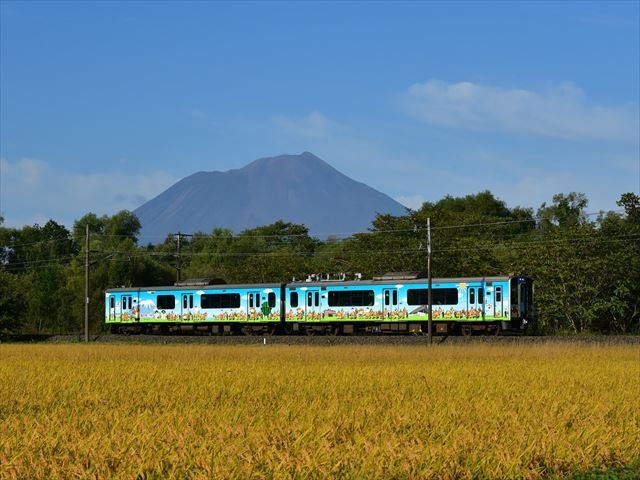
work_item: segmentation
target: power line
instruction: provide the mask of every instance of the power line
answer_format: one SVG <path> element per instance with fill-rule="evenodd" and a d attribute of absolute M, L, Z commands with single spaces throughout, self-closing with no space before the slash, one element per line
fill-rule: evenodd
<path fill-rule="evenodd" d="M 342 251 L 338 250 L 302 252 L 189 252 L 183 253 L 180 255 L 194 257 L 201 256 L 208 257 L 231 257 L 235 256 L 242 257 L 256 256 L 261 257 L 313 256 L 336 255 L 355 255 L 368 254 L 424 252 L 424 248 L 416 249 L 403 249 L 383 250 L 373 249 L 353 251 Z M 555 245 L 568 244 L 593 240 L 598 243 L 607 243 L 611 241 L 631 241 L 640 240 L 640 235 L 634 235 L 630 234 L 599 239 L 594 236 L 582 236 L 578 238 L 546 240 L 533 240 L 529 242 L 516 242 L 488 245 L 442 249 L 433 249 L 433 253 L 459 251 L 471 251 L 484 250 L 492 248 L 505 247 L 515 248 L 522 245 Z M 136 257 L 169 257 L 176 254 L 165 252 L 133 252 L 111 251 L 102 251 L 102 253 L 119 254 L 127 254 Z"/>
<path fill-rule="evenodd" d="M 58 238 L 48 239 L 37 241 L 24 243 L 10 244 L 5 245 L 2 247 L 8 248 L 12 248 L 16 247 L 33 245 L 42 243 L 57 242 L 61 242 L 66 241 L 73 242 L 74 240 L 73 238 L 67 237 L 60 237 Z"/>
<path fill-rule="evenodd" d="M 226 253 L 202 253 L 182 254 L 191 256 L 204 255 L 230 257 L 234 256 L 243 257 L 282 257 L 291 256 L 308 257 L 337 256 L 389 254 L 407 254 L 426 253 L 426 249 L 418 248 L 419 249 L 387 250 L 379 250 L 308 252 L 248 252 Z M 533 250 L 538 247 L 551 246 L 563 246 L 591 240 L 583 238 L 560 241 L 539 241 L 505 244 L 497 244 L 471 247 L 431 250 L 435 253 L 444 252 L 462 252 L 483 251 L 506 247 L 512 250 Z M 155 252 L 103 252 L 96 252 L 106 254 L 101 261 L 125 263 L 130 262 L 132 258 L 139 258 L 147 256 L 161 256 Z M 8 271 L 24 268 L 25 265 L 40 265 L 30 268 L 36 270 L 48 268 L 51 264 L 58 263 L 62 260 L 76 258 L 69 255 L 63 257 L 23 262 L 6 265 Z M 595 239 L 594 244 L 627 243 L 640 242 L 640 235 L 628 235 L 617 238 L 603 240 Z M 120 259 L 107 259 L 115 254 L 121 254 L 129 256 L 126 260 Z M 18 264 L 23 266 L 17 268 Z M 169 256 L 171 254 L 161 254 Z"/>
<path fill-rule="evenodd" d="M 322 237 L 326 238 L 333 237 L 346 237 L 356 235 L 361 235 L 391 233 L 426 232 L 428 227 L 415 225 L 413 228 L 387 229 L 360 231 L 321 233 L 314 234 L 313 238 Z M 199 238 L 242 239 L 245 238 L 292 238 L 309 236 L 309 233 L 291 234 L 246 234 L 244 233 L 218 236 L 202 232 L 198 232 L 190 235 L 180 234 L 183 236 L 189 236 Z M 463 228 L 506 225 L 525 223 L 534 223 L 537 221 L 545 220 L 548 218 L 541 216 L 533 216 L 527 219 L 467 224 L 448 225 L 437 227 L 431 227 L 431 230 L 441 230 Z M 624 210 L 611 210 L 607 211 L 584 213 L 580 216 L 589 217 L 611 212 L 616 213 L 624 212 Z M 168 238 L 177 234 L 168 234 L 166 235 L 146 235 L 141 238 Z M 99 234 L 95 236 L 108 237 L 133 237 L 130 235 Z"/>
<path fill-rule="evenodd" d="M 416 225 L 412 228 L 388 229 L 375 229 L 364 231 L 336 232 L 314 234 L 313 238 L 322 237 L 326 238 L 333 237 L 347 237 L 357 235 L 362 235 L 394 233 L 426 232 L 428 227 Z M 508 225 L 527 223 L 534 223 L 548 218 L 541 216 L 533 216 L 528 219 L 488 222 L 468 224 L 446 225 L 435 227 L 431 227 L 431 231 L 453 229 Z M 222 236 L 218 238 L 225 239 L 262 238 L 287 238 L 308 237 L 309 233 L 291 234 L 247 234 L 242 233 L 234 235 Z M 75 239 L 71 236 L 23 243 L 14 243 L 3 246 L 10 248 L 33 245 L 41 243 L 66 241 L 75 242 Z M 135 239 L 136 235 L 126 234 L 101 234 L 92 232 L 92 237 L 113 238 L 130 238 Z M 580 216 L 588 217 L 610 213 L 623 213 L 624 209 L 584 213 Z M 191 234 L 180 234 L 184 237 L 187 236 L 199 238 L 215 238 L 215 234 L 209 234 L 202 232 Z M 177 234 L 169 234 L 165 235 L 146 235 L 141 238 L 162 238 L 166 239 Z"/>
<path fill-rule="evenodd" d="M 637 234 L 626 234 L 609 237 L 599 238 L 600 232 L 594 231 L 580 233 L 577 237 L 533 240 L 528 241 L 514 240 L 516 236 L 531 235 L 531 232 L 516 234 L 509 240 L 503 240 L 499 243 L 438 249 L 434 249 L 434 252 L 451 252 L 484 250 L 496 248 L 520 248 L 524 246 L 556 246 L 581 242 L 593 241 L 597 243 L 606 243 L 610 241 L 635 241 L 639 238 Z M 331 255 L 356 255 L 379 254 L 408 253 L 415 253 L 425 251 L 421 248 L 415 249 L 400 249 L 387 250 L 371 249 L 351 251 L 347 250 L 329 250 L 293 252 L 184 252 L 180 255 L 192 257 L 200 256 L 211 257 L 247 257 L 251 256 L 266 257 L 307 257 Z M 108 256 L 117 255 L 126 255 L 130 257 L 168 257 L 175 256 L 175 253 L 168 252 L 148 251 L 95 250 L 94 253 L 100 253 Z M 18 262 L 8 262 L 5 266 L 15 269 L 30 265 L 54 263 L 76 258 L 76 254 L 68 254 L 47 259 L 25 260 Z M 461 240 L 468 239 L 474 241 L 484 241 L 475 237 L 460 237 Z M 113 261 L 127 261 L 114 259 Z"/>

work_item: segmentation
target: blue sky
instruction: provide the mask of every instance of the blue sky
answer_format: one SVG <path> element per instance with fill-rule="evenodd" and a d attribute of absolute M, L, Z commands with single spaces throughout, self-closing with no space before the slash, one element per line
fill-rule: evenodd
<path fill-rule="evenodd" d="M 640 191 L 640 2 L 353 3 L 61 2 L 20 2 L 0 0 L 0 211 L 10 227 L 54 219 L 68 225 L 88 211 L 109 215 L 123 208 L 133 209 L 191 172 L 235 169 L 259 157 L 311 151 L 351 177 L 375 187 L 411 207 L 449 195 L 463 195 L 489 189 L 510 206 L 537 207 L 557 192 L 583 191 L 590 200 L 589 210 L 614 209 L 621 192 Z"/>

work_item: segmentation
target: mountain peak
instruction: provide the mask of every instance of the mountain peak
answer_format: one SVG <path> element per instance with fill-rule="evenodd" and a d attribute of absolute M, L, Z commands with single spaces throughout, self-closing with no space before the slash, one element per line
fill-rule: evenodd
<path fill-rule="evenodd" d="M 300 154 L 282 154 L 277 156 L 260 158 L 250 163 L 240 170 L 248 170 L 258 168 L 276 168 L 284 166 L 299 166 L 305 164 L 313 164 L 325 166 L 331 166 L 309 151 L 305 151 Z"/>

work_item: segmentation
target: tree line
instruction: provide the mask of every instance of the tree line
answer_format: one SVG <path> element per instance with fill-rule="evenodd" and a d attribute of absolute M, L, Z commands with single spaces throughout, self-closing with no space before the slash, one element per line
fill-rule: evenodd
<path fill-rule="evenodd" d="M 5 227 L 0 216 L 0 333 L 78 333 L 84 324 L 85 232 L 87 224 L 90 232 L 90 327 L 95 333 L 104 330 L 104 289 L 115 287 L 173 285 L 179 267 L 181 278 L 222 278 L 228 283 L 289 282 L 316 273 L 359 272 L 364 279 L 388 271 L 425 271 L 427 258 L 427 218 L 432 224 L 432 270 L 434 277 L 485 276 L 518 273 L 529 275 L 535 280 L 535 304 L 538 320 L 532 328 L 535 334 L 640 333 L 640 197 L 633 193 L 621 194 L 618 211 L 587 213 L 588 199 L 581 193 L 558 194 L 537 209 L 508 206 L 488 191 L 462 197 L 447 196 L 400 216 L 377 215 L 368 231 L 315 239 L 304 225 L 281 221 L 236 233 L 224 228 L 180 237 L 180 252 L 178 256 L 177 235 L 169 235 L 160 243 L 139 243 L 140 221 L 129 210 L 102 217 L 89 213 L 75 222 L 71 230 L 51 219 L 43 226 Z"/>

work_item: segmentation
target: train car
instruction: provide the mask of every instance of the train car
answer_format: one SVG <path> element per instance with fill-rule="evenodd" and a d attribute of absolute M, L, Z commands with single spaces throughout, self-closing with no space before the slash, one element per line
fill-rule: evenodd
<path fill-rule="evenodd" d="M 284 309 L 285 313 L 284 325 L 287 332 L 314 334 L 352 334 L 360 332 L 379 333 L 407 333 L 420 334 L 427 331 L 428 313 L 428 286 L 425 279 L 417 275 L 396 274 L 392 273 L 366 281 L 338 281 L 298 282 L 285 285 Z M 533 285 L 531 279 L 523 276 L 501 276 L 495 277 L 439 278 L 432 280 L 432 293 L 434 333 L 444 334 L 457 333 L 469 335 L 475 332 L 497 333 L 504 332 L 522 332 L 533 316 Z"/>
<path fill-rule="evenodd" d="M 191 284 L 187 283 L 176 286 L 125 288 L 115 288 L 106 290 L 105 321 L 113 333 L 147 333 L 156 332 L 163 333 L 195 331 L 217 334 L 229 333 L 266 334 L 274 333 L 282 318 L 281 284 L 225 285 L 207 285 L 197 282 Z"/>
<path fill-rule="evenodd" d="M 235 285 L 209 285 L 204 282 L 195 282 L 166 287 L 114 288 L 106 291 L 105 320 L 114 333 L 198 331 L 214 334 L 332 334 L 382 333 L 421 334 L 427 332 L 428 312 L 428 281 L 419 274 L 389 273 L 370 280 L 337 281 L 321 280 L 277 284 Z M 433 325 L 435 334 L 522 333 L 535 315 L 533 303 L 533 281 L 525 275 L 486 277 L 436 278 L 432 280 Z"/>

